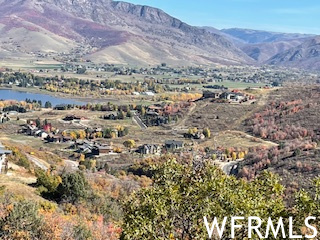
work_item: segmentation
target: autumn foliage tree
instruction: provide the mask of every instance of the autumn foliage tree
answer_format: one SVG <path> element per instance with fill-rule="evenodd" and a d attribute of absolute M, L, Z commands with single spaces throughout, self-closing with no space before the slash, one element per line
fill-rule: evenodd
<path fill-rule="evenodd" d="M 211 132 L 209 128 L 204 128 L 203 131 L 203 133 L 206 138 L 210 138 L 211 136 Z"/>
<path fill-rule="evenodd" d="M 123 144 L 126 148 L 131 149 L 134 147 L 135 147 L 136 144 L 134 140 L 130 139 L 128 140 L 126 140 Z"/>
<path fill-rule="evenodd" d="M 4 240 L 50 240 L 53 238 L 47 230 L 46 225 L 43 218 L 39 213 L 39 209 L 38 205 L 29 201 L 24 200 L 13 203 L 7 207 L 7 212 L 6 216 L 0 219 L 0 238 Z"/>
<path fill-rule="evenodd" d="M 38 190 L 41 194 L 42 195 L 46 197 L 53 198 L 55 197 L 58 186 L 62 183 L 62 180 L 60 176 L 53 174 L 52 173 L 50 170 L 45 171 L 40 169 L 36 171 L 36 175 L 37 179 L 36 185 L 38 188 Z"/>
<path fill-rule="evenodd" d="M 143 189 L 133 194 L 126 203 L 124 207 L 125 216 L 124 219 L 122 240 L 137 239 L 186 239 L 207 239 L 208 236 L 203 221 L 203 216 L 215 216 L 221 219 L 225 216 L 257 216 L 268 219 L 268 217 L 277 218 L 286 214 L 285 206 L 282 198 L 283 188 L 279 182 L 279 178 L 270 173 L 263 173 L 260 178 L 249 183 L 223 174 L 221 170 L 211 165 L 207 165 L 200 169 L 195 170 L 192 165 L 183 165 L 179 164 L 175 161 L 168 161 L 168 162 L 156 168 L 157 173 L 154 179 L 154 183 L 151 188 Z M 247 229 L 241 229 L 236 232 L 237 239 L 243 239 Z M 228 233 L 223 239 L 227 239 Z"/>

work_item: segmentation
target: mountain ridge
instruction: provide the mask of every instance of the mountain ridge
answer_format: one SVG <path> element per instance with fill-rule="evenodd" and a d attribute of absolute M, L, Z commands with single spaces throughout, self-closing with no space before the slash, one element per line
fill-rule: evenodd
<path fill-rule="evenodd" d="M 277 65 L 291 67 L 305 68 L 311 70 L 320 70 L 320 36 L 318 36 L 307 40 L 301 44 L 293 48 L 288 49 L 288 50 L 278 54 L 269 59 L 266 63 L 273 65 Z"/>
<path fill-rule="evenodd" d="M 154 64 L 165 62 L 173 64 L 243 64 L 252 63 L 252 60 L 231 42 L 220 35 L 210 33 L 204 30 L 189 25 L 171 16 L 160 9 L 118 1 L 100 0 L 16 0 L 12 1 L 2 0 L 0 2 L 3 7 L 0 10 L 0 23 L 6 26 L 0 30 L 4 32 L 9 31 L 15 28 L 27 28 L 32 32 L 45 32 L 73 41 L 73 45 L 88 46 L 88 53 L 82 56 L 86 58 L 98 59 L 105 62 L 113 58 L 112 63 L 130 63 L 149 64 L 151 58 Z M 144 52 L 138 60 L 133 50 L 130 54 L 126 50 L 129 45 L 138 52 Z M 52 46 L 39 45 L 39 51 L 44 51 Z M 119 59 L 115 59 L 113 55 L 116 48 Z M 22 48 L 29 49 L 21 41 Z M 17 17 L 20 21 L 12 21 Z"/>
<path fill-rule="evenodd" d="M 309 58 L 316 59 L 306 50 L 299 49 L 305 53 L 303 58 L 294 58 L 283 56 L 294 52 L 296 47 L 305 48 L 311 48 L 306 43 L 316 35 L 304 34 L 271 32 L 260 30 L 234 28 L 218 30 L 212 27 L 200 27 L 192 26 L 168 14 L 161 9 L 119 1 L 101 0 L 0 0 L 0 54 L 7 56 L 20 56 L 31 56 L 48 54 L 78 57 L 98 62 L 121 64 L 155 65 L 164 62 L 174 65 L 210 65 L 214 64 L 233 65 L 256 64 L 254 65 L 268 64 L 299 67 L 314 69 L 319 67 Z M 318 51 L 317 47 L 313 51 Z"/>
<path fill-rule="evenodd" d="M 320 67 L 311 54 L 306 54 L 301 58 L 290 56 L 290 55 L 297 51 L 306 52 L 313 50 L 307 50 L 312 44 L 313 39 L 319 38 L 315 35 L 311 34 L 287 33 L 274 32 L 268 31 L 247 29 L 235 28 L 230 29 L 223 29 L 221 30 L 229 40 L 234 41 L 237 46 L 251 58 L 257 61 L 258 64 L 267 64 L 290 67 L 302 68 L 312 70 L 319 70 Z M 312 51 L 319 51 L 315 49 Z"/>
<path fill-rule="evenodd" d="M 275 42 L 300 39 L 312 37 L 316 36 L 313 34 L 289 33 L 275 32 L 271 31 L 259 30 L 240 28 L 231 28 L 227 29 L 221 29 L 220 31 L 231 36 L 240 40 L 246 43 L 254 44 L 261 43 Z"/>

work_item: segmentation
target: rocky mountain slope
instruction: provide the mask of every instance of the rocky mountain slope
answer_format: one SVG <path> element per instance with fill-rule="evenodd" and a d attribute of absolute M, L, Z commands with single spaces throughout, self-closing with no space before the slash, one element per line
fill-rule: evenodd
<path fill-rule="evenodd" d="M 319 36 L 307 40 L 298 46 L 278 54 L 273 57 L 267 61 L 268 64 L 285 66 L 292 67 L 296 67 L 314 70 L 320 70 L 320 38 Z"/>
<path fill-rule="evenodd" d="M 240 64 L 253 62 L 252 60 L 232 43 L 221 35 L 191 26 L 167 14 L 159 9 L 122 2 L 105 0 L 0 0 L 0 50 L 8 52 L 30 54 L 37 52 L 52 52 L 56 53 L 67 52 L 75 49 L 86 58 L 101 62 L 139 64 L 157 64 L 163 62 L 174 64 L 210 64 L 214 63 L 231 64 Z"/>
<path fill-rule="evenodd" d="M 286 33 L 274 32 L 257 30 L 247 29 L 235 28 L 232 28 L 228 29 L 223 29 L 220 31 L 231 36 L 238 39 L 244 43 L 248 43 L 252 44 L 263 43 L 277 42 L 294 40 L 306 38 L 314 36 L 315 35 L 308 34 L 290 33 Z"/>
<path fill-rule="evenodd" d="M 211 27 L 197 27 L 191 26 L 171 16 L 159 9 L 119 1 L 103 0 L 0 0 L 0 58 L 7 58 L 33 56 L 63 56 L 80 57 L 98 62 L 104 62 L 117 64 L 154 65 L 164 62 L 175 65 L 206 64 L 271 64 L 315 69 L 319 67 L 317 62 L 318 46 L 314 42 L 316 38 L 312 35 L 279 33 L 244 29 L 224 29 L 220 31 Z"/>
<path fill-rule="evenodd" d="M 286 51 L 290 49 L 298 46 L 308 39 L 315 36 L 309 34 L 287 33 L 272 32 L 257 30 L 234 28 L 230 29 L 222 29 L 221 32 L 225 34 L 225 36 L 234 42 L 243 51 L 249 56 L 260 63 L 264 63 L 274 56 L 278 54 Z"/>
<path fill-rule="evenodd" d="M 240 47 L 242 51 L 243 51 L 249 56 L 260 63 L 264 63 L 274 56 L 285 51 L 289 49 L 297 46 L 303 43 L 306 39 L 302 38 L 298 38 L 300 39 L 286 40 L 285 40 L 273 42 L 257 43 L 253 44 L 244 44 Z"/>

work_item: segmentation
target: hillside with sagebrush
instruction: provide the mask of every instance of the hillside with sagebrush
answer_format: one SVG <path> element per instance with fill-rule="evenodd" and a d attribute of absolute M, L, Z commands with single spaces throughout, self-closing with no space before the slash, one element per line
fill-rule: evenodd
<path fill-rule="evenodd" d="M 268 104 L 244 121 L 244 126 L 246 131 L 257 137 L 275 142 L 279 145 L 268 149 L 264 148 L 252 148 L 250 153 L 240 165 L 239 176 L 249 179 L 253 179 L 265 170 L 274 172 L 280 175 L 284 184 L 288 187 L 288 191 L 302 188 L 309 189 L 312 185 L 313 179 L 320 175 L 320 162 L 319 164 L 320 153 L 318 145 L 320 141 L 319 120 L 319 99 L 320 91 L 319 87 L 306 87 L 303 89 L 295 87 L 287 89 L 282 89 L 273 92 L 270 96 Z"/>
<path fill-rule="evenodd" d="M 96 0 L 91 1 L 87 0 L 48 0 L 44 1 L 36 0 L 17 0 L 11 1 L 1 0 L 0 19 L 1 43 L 0 47 L 2 54 L 29 55 L 37 53 L 60 53 L 76 52 L 80 56 L 99 62 L 103 62 L 127 64 L 157 64 L 164 62 L 181 65 L 189 63 L 204 64 L 216 63 L 233 64 L 241 64 L 251 62 L 250 58 L 225 38 L 218 34 L 210 33 L 204 30 L 189 25 L 171 16 L 159 9 L 122 2 L 105 0 L 104 1 Z"/>

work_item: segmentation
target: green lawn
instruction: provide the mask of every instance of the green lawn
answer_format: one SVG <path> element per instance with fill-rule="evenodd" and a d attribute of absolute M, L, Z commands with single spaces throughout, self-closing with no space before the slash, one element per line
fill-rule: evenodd
<path fill-rule="evenodd" d="M 214 85 L 224 86 L 231 89 L 244 89 L 249 87 L 253 88 L 256 87 L 261 87 L 266 85 L 263 83 L 250 83 L 240 82 L 226 81 L 222 81 L 224 82 L 219 82 L 204 84 L 189 84 L 189 87 L 193 88 L 197 88 L 201 90 L 207 89 L 210 90 L 210 88 L 203 88 L 203 86 Z M 182 88 L 188 86 L 187 84 L 183 85 L 170 84 L 169 86 L 175 88 Z"/>
<path fill-rule="evenodd" d="M 27 69 L 45 70 L 46 69 L 60 69 L 63 64 L 35 64 L 35 66 L 30 66 L 24 67 Z"/>

